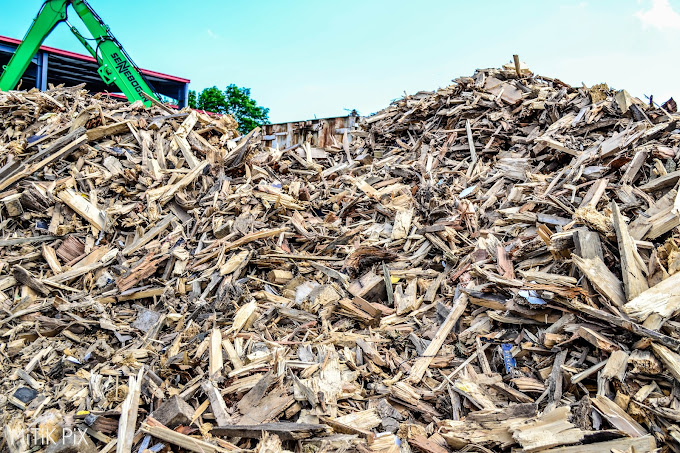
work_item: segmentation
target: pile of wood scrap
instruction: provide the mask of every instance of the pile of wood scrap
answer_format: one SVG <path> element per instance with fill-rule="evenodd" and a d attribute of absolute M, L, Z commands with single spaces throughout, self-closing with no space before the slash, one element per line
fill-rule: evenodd
<path fill-rule="evenodd" d="M 680 451 L 680 214 L 676 103 L 650 104 L 604 86 L 573 88 L 556 79 L 536 76 L 518 62 L 499 69 L 481 70 L 438 91 L 407 96 L 365 120 L 353 137 L 321 150 L 306 144 L 285 149 L 264 148 L 259 129 L 240 137 L 231 118 L 112 102 L 87 95 L 79 88 L 0 93 L 0 418 L 3 424 L 0 447 L 9 451 L 384 452 L 522 451 L 539 452 Z"/>

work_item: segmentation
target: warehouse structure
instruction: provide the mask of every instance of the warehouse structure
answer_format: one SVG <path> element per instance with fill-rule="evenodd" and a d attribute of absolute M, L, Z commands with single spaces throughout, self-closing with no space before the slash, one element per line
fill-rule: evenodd
<path fill-rule="evenodd" d="M 36 87 L 42 90 L 46 90 L 49 82 L 55 85 L 62 84 L 69 86 L 85 83 L 87 89 L 94 92 L 118 91 L 116 85 L 106 85 L 101 79 L 97 71 L 98 65 L 93 57 L 42 45 L 22 78 L 22 89 Z M 142 68 L 141 72 L 159 93 L 177 101 L 177 105 L 181 108 L 187 106 L 189 79 L 173 76 Z M 15 50 L 22 40 L 0 36 L 0 67 L 7 65 Z"/>

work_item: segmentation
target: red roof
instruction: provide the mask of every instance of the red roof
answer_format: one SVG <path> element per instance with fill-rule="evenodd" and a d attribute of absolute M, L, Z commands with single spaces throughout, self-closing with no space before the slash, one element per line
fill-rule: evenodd
<path fill-rule="evenodd" d="M 41 46 L 40 49 L 45 52 L 59 55 L 90 62 L 97 62 L 94 58 L 90 56 L 51 47 L 47 46 Z M 146 75 L 157 77 L 163 79 L 185 83 L 189 83 L 190 79 L 183 78 L 145 69 L 141 69 L 141 72 Z M 3 42 L 16 45 L 18 46 L 21 42 L 21 40 L 0 35 L 0 42 Z"/>

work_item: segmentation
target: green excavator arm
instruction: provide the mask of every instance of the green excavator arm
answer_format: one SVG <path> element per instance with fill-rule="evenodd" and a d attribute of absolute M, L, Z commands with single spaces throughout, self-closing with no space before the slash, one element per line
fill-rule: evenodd
<path fill-rule="evenodd" d="M 108 27 L 85 0 L 47 0 L 34 20 L 25 37 L 0 75 L 0 92 L 14 89 L 46 38 L 59 22 L 66 22 L 74 34 L 99 64 L 98 72 L 103 81 L 108 85 L 115 84 L 131 103 L 139 99 L 147 106 L 151 106 L 152 100 L 159 102 L 160 97 L 146 80 L 139 69 L 110 31 Z M 67 22 L 69 5 L 71 5 L 89 31 L 96 44 L 94 48 L 88 41 L 77 29 Z"/>

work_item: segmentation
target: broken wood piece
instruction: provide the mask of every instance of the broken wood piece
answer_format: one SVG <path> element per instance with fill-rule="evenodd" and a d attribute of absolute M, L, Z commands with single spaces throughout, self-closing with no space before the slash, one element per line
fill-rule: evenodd
<path fill-rule="evenodd" d="M 22 193 L 17 193 L 15 194 L 6 196 L 0 200 L 3 204 L 7 212 L 10 217 L 19 217 L 24 211 L 21 202 Z"/>
<path fill-rule="evenodd" d="M 265 423 L 257 425 L 222 425 L 211 428 L 211 433 L 216 436 L 231 437 L 256 438 L 262 438 L 263 433 L 275 434 L 282 440 L 295 440 L 308 438 L 314 435 L 317 435 L 326 429 L 324 425 L 316 424 L 285 422 L 273 422 L 271 423 Z"/>
<path fill-rule="evenodd" d="M 144 373 L 144 368 L 141 368 L 136 376 L 132 375 L 129 377 L 128 392 L 127 396 L 121 407 L 121 414 L 118 426 L 118 441 L 116 448 L 116 453 L 127 453 L 131 451 L 136 430 L 136 423 L 141 392 L 142 380 Z"/>
<path fill-rule="evenodd" d="M 612 202 L 612 218 L 618 241 L 619 250 L 621 258 L 621 264 L 626 301 L 630 301 L 648 289 L 647 278 L 643 275 L 642 266 L 642 260 L 639 256 L 635 244 L 628 231 L 628 227 L 624 221 L 617 204 Z"/>
<path fill-rule="evenodd" d="M 170 223 L 176 219 L 175 215 L 171 213 L 163 217 L 154 227 L 150 229 L 142 236 L 136 239 L 122 251 L 123 255 L 127 256 L 137 251 L 166 229 Z"/>
<path fill-rule="evenodd" d="M 589 328 L 582 326 L 578 328 L 577 332 L 580 337 L 586 340 L 590 343 L 597 348 L 610 353 L 620 349 L 620 347 L 602 335 Z"/>
<path fill-rule="evenodd" d="M 178 432 L 170 429 L 164 426 L 149 416 L 141 425 L 140 430 L 160 440 L 162 440 L 187 450 L 199 453 L 228 453 L 229 450 L 218 447 L 212 444 Z"/>
<path fill-rule="evenodd" d="M 15 265 L 12 272 L 14 279 L 19 282 L 29 287 L 35 291 L 43 296 L 46 296 L 52 291 L 40 281 L 33 276 L 25 269 L 19 265 Z"/>
<path fill-rule="evenodd" d="M 625 305 L 623 309 L 631 318 L 639 322 L 644 322 L 651 315 L 656 314 L 665 320 L 675 316 L 680 310 L 680 273 L 677 273 L 672 276 L 641 293 L 636 297 Z"/>
<path fill-rule="evenodd" d="M 609 269 L 600 258 L 595 257 L 590 259 L 580 257 L 576 255 L 572 255 L 572 260 L 588 279 L 599 293 L 606 297 L 616 306 L 623 307 L 626 302 L 622 284 L 618 279 Z"/>
<path fill-rule="evenodd" d="M 448 315 L 445 320 L 440 326 L 435 336 L 426 349 L 422 357 L 419 357 L 411 369 L 408 380 L 411 383 L 416 383 L 420 381 L 431 363 L 433 358 L 439 351 L 443 343 L 456 323 L 467 307 L 468 297 L 466 293 L 461 293 L 459 297 L 454 302 Z"/>
<path fill-rule="evenodd" d="M 614 402 L 607 398 L 600 395 L 596 395 L 595 398 L 591 398 L 592 403 L 597 409 L 613 426 L 622 431 L 631 437 L 641 437 L 649 434 L 644 428 Z"/>
<path fill-rule="evenodd" d="M 106 212 L 99 209 L 80 195 L 76 194 L 72 189 L 66 188 L 56 193 L 57 197 L 66 205 L 85 219 L 98 231 L 108 232 L 110 227 L 108 218 Z"/>
<path fill-rule="evenodd" d="M 220 426 L 225 426 L 229 424 L 232 418 L 228 414 L 226 404 L 219 391 L 212 381 L 206 381 L 201 384 L 201 388 L 208 397 L 211 407 L 212 412 L 215 417 L 215 419 Z"/>

